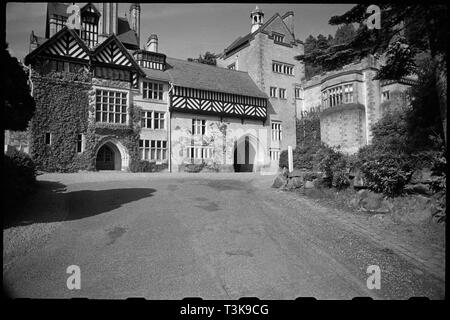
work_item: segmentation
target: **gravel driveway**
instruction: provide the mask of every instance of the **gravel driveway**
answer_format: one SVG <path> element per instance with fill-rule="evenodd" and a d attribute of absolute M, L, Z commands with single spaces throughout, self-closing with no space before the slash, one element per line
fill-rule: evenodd
<path fill-rule="evenodd" d="M 45 174 L 39 177 L 41 189 L 16 213 L 16 219 L 6 225 L 3 236 L 4 282 L 10 294 L 16 297 L 31 297 L 50 298 L 67 297 L 111 298 L 144 297 L 150 299 L 177 299 L 196 296 L 208 299 L 235 299 L 245 296 L 256 296 L 262 299 L 293 299 L 300 296 L 312 296 L 323 299 L 349 299 L 360 296 L 370 296 L 377 299 L 404 299 L 414 296 L 426 296 L 437 300 L 444 297 L 444 267 L 445 261 L 443 241 L 418 242 L 414 235 L 396 234 L 396 229 L 354 214 L 325 207 L 309 199 L 269 188 L 274 177 L 254 174 L 136 174 L 115 172 L 68 174 Z M 75 264 L 81 268 L 81 290 L 68 290 L 66 268 Z M 381 290 L 367 289 L 367 268 L 377 264 L 381 270 Z"/>

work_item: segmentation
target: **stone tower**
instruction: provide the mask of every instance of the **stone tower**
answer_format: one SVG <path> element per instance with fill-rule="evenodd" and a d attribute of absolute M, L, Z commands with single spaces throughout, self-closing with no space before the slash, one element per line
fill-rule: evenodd
<path fill-rule="evenodd" d="M 251 29 L 251 33 L 252 33 L 259 29 L 260 27 L 264 22 L 264 13 L 261 11 L 257 5 L 256 8 L 251 12 L 250 16 L 252 25 Z"/>
<path fill-rule="evenodd" d="M 99 35 L 99 39 L 105 39 L 113 33 L 117 34 L 118 7 L 118 3 L 97 3 L 97 7 L 101 15 L 99 22 L 99 26 L 98 31 Z"/>
<path fill-rule="evenodd" d="M 130 5 L 129 14 L 129 22 L 131 29 L 132 29 L 136 32 L 138 43 L 140 43 L 140 15 L 141 11 L 140 4 L 138 3 L 133 3 Z"/>

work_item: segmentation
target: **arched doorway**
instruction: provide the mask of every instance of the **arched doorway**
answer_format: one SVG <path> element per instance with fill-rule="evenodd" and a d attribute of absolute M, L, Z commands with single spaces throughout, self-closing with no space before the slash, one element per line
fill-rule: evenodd
<path fill-rule="evenodd" d="M 234 172 L 253 172 L 256 158 L 256 151 L 253 145 L 250 141 L 250 137 L 247 135 L 242 137 L 237 141 L 235 141 L 234 146 Z"/>
<path fill-rule="evenodd" d="M 128 170 L 129 155 L 125 147 L 118 141 L 110 140 L 100 145 L 97 152 L 96 157 L 96 170 L 117 170 L 119 171 L 124 170 L 124 171 Z"/>

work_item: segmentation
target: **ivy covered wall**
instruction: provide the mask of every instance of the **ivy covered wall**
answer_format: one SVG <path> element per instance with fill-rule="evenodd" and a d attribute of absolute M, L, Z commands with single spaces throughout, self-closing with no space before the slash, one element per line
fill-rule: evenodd
<path fill-rule="evenodd" d="M 30 153 L 39 170 L 50 172 L 74 172 L 80 170 L 95 170 L 97 151 L 105 141 L 114 140 L 120 142 L 127 151 L 128 165 L 139 160 L 139 136 L 140 132 L 139 115 L 131 102 L 128 110 L 129 118 L 129 124 L 95 123 L 95 84 L 111 88 L 129 89 L 129 84 L 112 81 L 94 79 L 87 73 L 82 75 L 65 72 L 54 72 L 41 76 L 37 75 L 33 77 L 34 91 L 34 96 L 36 103 L 36 112 L 30 123 Z M 77 141 L 79 133 L 84 135 L 84 152 L 77 153 Z M 46 144 L 45 138 L 47 132 L 51 133 L 51 144 Z M 132 90 L 128 90 L 128 95 L 133 94 Z M 128 101 L 133 101 L 132 95 Z"/>
<path fill-rule="evenodd" d="M 47 171 L 72 172 L 86 167 L 86 158 L 84 154 L 77 154 L 77 140 L 78 134 L 85 133 L 87 129 L 88 107 L 88 97 L 87 93 L 91 86 L 89 79 L 82 79 L 86 81 L 74 81 L 71 73 L 55 73 L 54 75 L 50 74 L 44 77 L 37 76 L 33 78 L 34 90 L 34 98 L 36 102 L 36 111 L 30 123 L 30 153 L 39 170 Z M 47 132 L 51 133 L 51 144 L 46 144 L 45 140 Z"/>

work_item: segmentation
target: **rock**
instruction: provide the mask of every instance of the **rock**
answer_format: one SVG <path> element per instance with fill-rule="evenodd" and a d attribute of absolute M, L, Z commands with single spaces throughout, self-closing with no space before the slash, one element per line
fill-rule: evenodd
<path fill-rule="evenodd" d="M 432 195 L 429 185 L 421 183 L 416 183 L 418 184 L 408 184 L 404 187 L 404 191 L 408 194 L 415 194 L 428 195 L 426 196 Z"/>
<path fill-rule="evenodd" d="M 303 185 L 304 184 L 303 177 L 297 177 L 299 176 L 290 178 L 290 180 L 291 180 L 294 187 L 297 188 L 301 188 Z"/>
<path fill-rule="evenodd" d="M 319 189 L 321 188 L 328 187 L 328 181 L 324 178 L 318 177 L 320 178 L 317 178 L 312 181 L 315 188 Z"/>
<path fill-rule="evenodd" d="M 295 186 L 292 179 L 290 177 L 289 179 L 288 177 L 287 182 L 283 188 L 285 190 L 291 190 L 295 189 Z"/>
<path fill-rule="evenodd" d="M 314 187 L 314 183 L 311 181 L 306 181 L 304 185 L 305 189 L 313 189 Z"/>
<path fill-rule="evenodd" d="M 364 180 L 363 174 L 359 170 L 354 173 L 354 177 L 352 181 L 353 187 L 356 189 L 366 188 L 367 186 Z"/>
<path fill-rule="evenodd" d="M 414 171 L 409 182 L 409 184 L 428 184 L 432 182 L 432 178 L 431 175 L 432 173 L 430 169 L 426 168 L 427 169 L 422 169 Z"/>
<path fill-rule="evenodd" d="M 289 177 L 301 177 L 303 180 L 304 174 L 305 176 L 305 171 L 303 170 L 294 169 L 293 171 L 289 173 Z"/>
<path fill-rule="evenodd" d="M 408 211 L 406 219 L 413 223 L 422 223 L 427 222 L 431 220 L 433 215 L 433 207 L 431 199 L 427 197 L 419 195 L 414 196 L 414 201 L 411 208 Z"/>
<path fill-rule="evenodd" d="M 272 185 L 272 188 L 279 188 L 283 187 L 286 183 L 287 182 L 287 178 L 282 174 L 279 174 L 275 179 Z"/>

